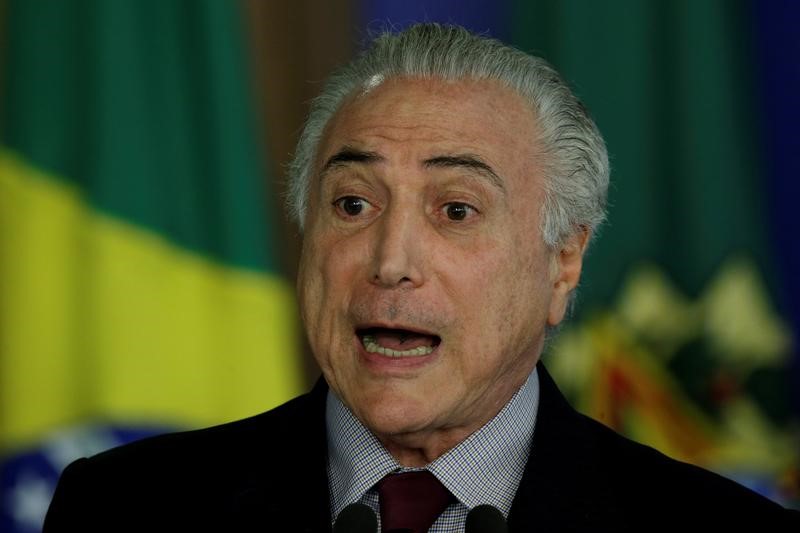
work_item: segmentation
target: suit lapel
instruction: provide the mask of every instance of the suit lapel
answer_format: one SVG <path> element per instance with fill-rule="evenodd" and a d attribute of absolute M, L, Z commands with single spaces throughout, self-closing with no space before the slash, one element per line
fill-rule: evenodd
<path fill-rule="evenodd" d="M 254 472 L 252 479 L 234 498 L 235 522 L 242 530 L 330 532 L 330 506 L 327 472 L 327 439 L 325 421 L 325 405 L 328 387 L 321 378 L 311 392 L 295 401 L 268 425 L 264 436 L 265 472 Z M 535 431 L 529 460 L 509 515 L 510 531 L 533 531 L 580 530 L 588 517 L 597 515 L 597 510 L 586 487 L 593 485 L 589 480 L 596 479 L 594 433 L 586 428 L 581 416 L 567 403 L 543 365 L 538 363 L 540 398 Z"/>
<path fill-rule="evenodd" d="M 294 507 L 298 524 L 302 524 L 300 531 L 309 532 L 331 531 L 331 516 L 327 469 L 327 433 L 325 416 L 328 387 L 324 380 L 320 377 L 311 393 L 308 418 L 297 418 L 294 423 L 300 425 L 307 423 L 311 429 L 302 443 L 296 457 L 298 461 L 305 461 L 299 474 L 294 478 L 296 494 L 303 495 L 296 499 Z M 310 502 L 320 502 L 314 506 Z"/>
<path fill-rule="evenodd" d="M 592 433 L 584 429 L 581 417 L 567 402 L 542 364 L 538 364 L 540 396 L 536 425 L 529 460 L 509 515 L 509 526 L 511 531 L 572 531 L 579 530 L 586 517 L 594 515 L 592 499 L 588 497 L 584 482 L 594 476 L 594 451 Z"/>
<path fill-rule="evenodd" d="M 325 422 L 325 405 L 328 387 L 324 380 L 320 379 L 310 393 L 280 408 L 280 412 L 270 418 L 262 437 L 264 461 L 260 461 L 248 481 L 233 497 L 234 530 L 253 531 L 327 532 L 331 530 L 329 496 L 327 474 L 327 442 Z"/>

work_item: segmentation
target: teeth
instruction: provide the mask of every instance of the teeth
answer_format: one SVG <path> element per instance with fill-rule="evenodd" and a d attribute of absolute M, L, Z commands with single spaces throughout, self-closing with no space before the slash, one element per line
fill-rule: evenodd
<path fill-rule="evenodd" d="M 428 347 L 422 346 L 408 350 L 395 350 L 390 348 L 386 348 L 379 345 L 372 336 L 366 335 L 363 338 L 363 343 L 367 352 L 372 353 L 376 353 L 392 357 L 411 357 L 427 355 L 433 352 L 433 347 Z"/>

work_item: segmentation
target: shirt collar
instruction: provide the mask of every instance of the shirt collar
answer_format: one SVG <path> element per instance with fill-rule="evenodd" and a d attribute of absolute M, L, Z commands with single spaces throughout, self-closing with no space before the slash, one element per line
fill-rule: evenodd
<path fill-rule="evenodd" d="M 481 504 L 491 504 L 507 516 L 528 460 L 538 407 L 539 393 L 538 375 L 535 367 L 526 381 L 494 418 L 458 445 L 426 466 L 460 502 L 470 509 Z M 328 440 L 328 468 L 331 505 L 334 518 L 345 506 L 359 501 L 378 481 L 391 472 L 410 469 L 403 468 L 364 425 L 352 413 L 333 392 L 329 390 L 326 408 L 326 420 Z"/>

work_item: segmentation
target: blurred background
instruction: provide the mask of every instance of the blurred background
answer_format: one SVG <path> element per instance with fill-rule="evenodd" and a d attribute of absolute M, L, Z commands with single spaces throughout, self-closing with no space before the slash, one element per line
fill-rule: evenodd
<path fill-rule="evenodd" d="M 669 454 L 730 476 L 786 506 L 800 507 L 800 255 L 797 201 L 800 196 L 800 61 L 800 2 L 746 0 L 476 1 L 300 0 L 0 0 L 0 532 L 38 531 L 60 471 L 72 459 L 151 434 L 218 423 L 261 412 L 307 389 L 319 374 L 303 343 L 293 292 L 300 237 L 283 212 L 284 171 L 312 97 L 333 68 L 349 59 L 374 33 L 418 21 L 456 22 L 547 58 L 563 74 L 590 109 L 607 141 L 612 163 L 609 220 L 590 250 L 574 316 L 548 349 L 545 361 L 578 409 Z"/>

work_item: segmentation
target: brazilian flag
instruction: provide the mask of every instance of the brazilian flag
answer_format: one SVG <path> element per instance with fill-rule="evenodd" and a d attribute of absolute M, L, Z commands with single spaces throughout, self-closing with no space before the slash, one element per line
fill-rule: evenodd
<path fill-rule="evenodd" d="M 67 1 L 11 0 L 6 2 L 3 23 L 0 154 L 0 531 L 37 531 L 60 469 L 73 458 L 155 432 L 215 424 L 263 411 L 298 393 L 302 385 L 293 287 L 278 274 L 276 242 L 268 225 L 267 179 L 254 112 L 241 16 L 236 3 L 211 0 L 84 0 Z"/>

